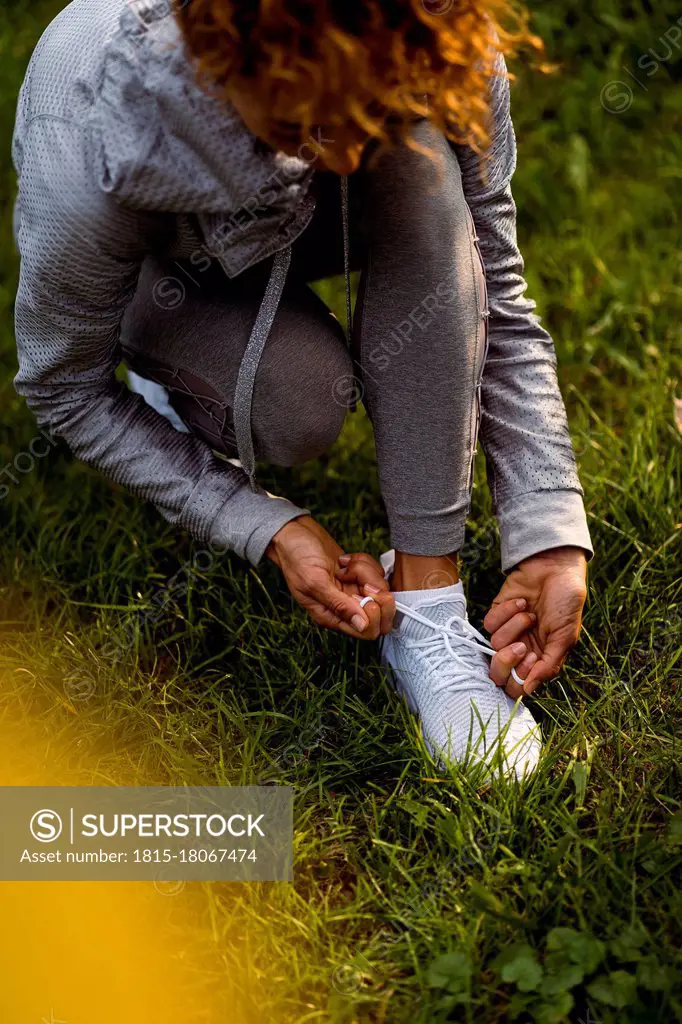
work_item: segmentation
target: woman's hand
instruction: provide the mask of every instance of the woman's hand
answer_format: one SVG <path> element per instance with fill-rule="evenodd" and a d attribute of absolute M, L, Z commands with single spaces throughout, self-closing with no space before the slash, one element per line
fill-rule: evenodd
<path fill-rule="evenodd" d="M 516 672 L 525 682 L 523 689 L 512 679 L 494 678 L 498 685 L 504 685 L 509 696 L 516 698 L 523 693 L 532 693 L 541 682 L 555 676 L 559 671 L 569 650 L 577 641 L 580 632 L 582 612 L 586 597 L 586 557 L 582 548 L 564 547 L 546 551 L 524 560 L 507 577 L 484 620 L 484 627 L 491 635 L 491 643 L 498 652 L 510 650 L 510 644 L 525 642 L 527 652 L 516 666 Z"/>
<path fill-rule="evenodd" d="M 292 595 L 318 625 L 361 639 L 373 639 L 390 631 L 395 613 L 395 602 L 379 564 L 367 554 L 346 555 L 325 529 L 309 516 L 302 516 L 289 522 L 276 533 L 265 553 L 282 571 Z M 370 594 L 374 598 L 361 609 L 359 601 Z"/>

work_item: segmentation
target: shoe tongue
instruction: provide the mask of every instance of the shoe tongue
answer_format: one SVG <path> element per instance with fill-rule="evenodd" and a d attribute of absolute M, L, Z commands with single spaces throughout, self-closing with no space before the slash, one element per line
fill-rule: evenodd
<path fill-rule="evenodd" d="M 462 583 L 427 591 L 410 591 L 396 594 L 397 601 L 414 609 L 438 625 L 445 625 L 454 615 L 466 619 L 466 603 Z M 413 639 L 425 639 L 433 635 L 433 631 L 426 625 L 398 612 L 397 618 L 401 633 Z"/>

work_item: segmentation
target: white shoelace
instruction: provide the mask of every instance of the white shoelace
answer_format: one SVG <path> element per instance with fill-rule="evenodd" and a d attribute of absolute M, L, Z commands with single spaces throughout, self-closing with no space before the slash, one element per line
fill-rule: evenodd
<path fill-rule="evenodd" d="M 487 674 L 483 674 L 480 665 L 472 658 L 472 652 L 480 652 L 491 658 L 495 651 L 485 638 L 462 616 L 455 614 L 448 618 L 444 624 L 435 623 L 412 607 L 396 601 L 396 609 L 404 615 L 432 629 L 435 635 L 421 639 L 404 638 L 405 646 L 411 649 L 422 649 L 433 672 L 442 667 L 446 668 L 446 677 L 432 689 L 433 694 L 444 690 L 459 691 L 477 689 L 487 689 L 494 685 Z M 457 644 L 458 650 L 453 649 L 453 642 Z M 456 622 L 457 629 L 453 628 Z"/>

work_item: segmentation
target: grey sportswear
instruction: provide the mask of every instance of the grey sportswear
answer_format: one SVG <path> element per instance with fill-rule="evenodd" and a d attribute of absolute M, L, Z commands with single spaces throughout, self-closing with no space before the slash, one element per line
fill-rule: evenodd
<path fill-rule="evenodd" d="M 302 510 L 253 488 L 246 472 L 217 458 L 208 442 L 193 432 L 184 434 L 115 380 L 124 318 L 137 295 L 142 267 L 152 258 L 200 265 L 210 252 L 234 290 L 245 271 L 262 263 L 271 273 L 267 295 L 246 345 L 232 399 L 238 448 L 248 470 L 254 407 L 260 372 L 285 294 L 290 249 L 314 220 L 314 151 L 293 159 L 258 146 L 233 109 L 198 88 L 168 3 L 75 0 L 48 28 L 35 51 L 19 99 L 13 154 L 20 182 L 14 222 L 22 265 L 15 312 L 20 369 L 15 382 L 42 424 L 66 440 L 75 454 L 158 506 L 163 514 L 201 539 L 227 546 L 257 564 L 275 531 Z M 460 546 L 468 503 L 469 470 L 476 439 L 476 394 L 481 398 L 481 431 L 502 539 L 503 569 L 540 550 L 570 543 L 591 550 L 580 488 L 557 381 L 553 346 L 526 297 L 510 182 L 516 160 L 507 81 L 491 82 L 493 138 L 483 174 L 476 154 L 463 147 L 446 148 L 451 164 L 441 195 L 452 199 L 452 211 L 415 193 L 387 238 L 378 281 L 369 267 L 361 326 L 363 376 L 375 430 L 381 484 L 395 546 L 423 554 L 444 553 Z M 405 318 L 391 312 L 406 305 L 411 314 L 444 278 L 467 266 L 471 284 L 461 308 L 478 311 L 487 321 L 487 360 L 482 359 L 479 326 L 468 321 L 459 339 L 457 317 L 452 317 L 449 348 L 440 317 L 436 319 L 437 349 L 430 351 L 431 330 L 419 328 L 418 345 L 405 345 L 394 355 L 383 344 Z M 458 247 L 449 265 L 442 224 L 463 224 L 461 206 L 472 214 L 467 248 Z M 487 310 L 477 305 L 475 259 L 480 248 L 487 280 Z M 399 270 L 423 246 L 422 281 L 400 280 Z M 440 395 L 419 386 L 423 360 L 429 376 L 445 385 Z M 456 392 L 468 402 L 464 423 L 447 397 Z M 444 437 L 444 452 L 461 449 L 451 465 L 432 456 Z M 435 475 L 442 493 L 423 493 Z M 152 295 L 162 307 L 167 280 Z M 382 371 L 378 357 L 388 354 L 389 366 Z M 403 164 L 394 165 L 398 187 Z"/>

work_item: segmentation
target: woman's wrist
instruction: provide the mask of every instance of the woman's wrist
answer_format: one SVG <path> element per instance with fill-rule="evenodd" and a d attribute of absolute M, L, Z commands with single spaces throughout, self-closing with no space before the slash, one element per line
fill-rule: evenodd
<path fill-rule="evenodd" d="M 266 557 L 276 565 L 281 568 L 281 556 L 283 552 L 290 544 L 293 536 L 300 532 L 301 528 L 305 528 L 302 521 L 307 520 L 312 521 L 312 517 L 306 514 L 290 520 L 281 527 L 273 536 L 266 550 Z"/>
<path fill-rule="evenodd" d="M 587 564 L 588 554 L 582 547 L 570 545 L 563 545 L 541 551 L 521 561 L 518 565 L 522 565 L 531 560 L 542 560 L 556 565 L 560 565 L 568 567 L 579 566 L 585 568 Z"/>

